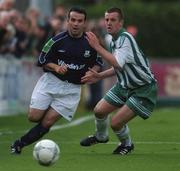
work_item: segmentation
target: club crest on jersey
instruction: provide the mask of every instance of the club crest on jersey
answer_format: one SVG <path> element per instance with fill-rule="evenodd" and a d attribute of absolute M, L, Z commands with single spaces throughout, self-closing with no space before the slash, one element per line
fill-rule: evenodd
<path fill-rule="evenodd" d="M 89 50 L 85 50 L 84 57 L 86 58 L 90 57 L 90 51 Z"/>

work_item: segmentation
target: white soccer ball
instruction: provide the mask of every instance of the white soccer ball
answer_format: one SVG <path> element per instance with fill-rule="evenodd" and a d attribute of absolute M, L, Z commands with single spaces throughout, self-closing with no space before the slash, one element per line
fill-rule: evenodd
<path fill-rule="evenodd" d="M 33 152 L 33 156 L 39 163 L 40 164 L 46 166 L 48 166 L 56 162 L 59 158 L 60 153 L 60 149 L 57 144 L 53 141 L 48 139 L 43 139 L 45 140 L 42 140 L 36 143 L 36 145 L 34 147 Z"/>

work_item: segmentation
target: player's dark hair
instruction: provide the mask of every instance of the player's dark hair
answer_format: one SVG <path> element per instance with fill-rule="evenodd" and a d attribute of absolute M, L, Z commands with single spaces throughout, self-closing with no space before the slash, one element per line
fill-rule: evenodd
<path fill-rule="evenodd" d="M 70 17 L 70 13 L 72 12 L 76 12 L 82 14 L 84 14 L 85 18 L 86 21 L 87 15 L 87 14 L 84 8 L 80 7 L 73 7 L 69 10 L 68 15 L 68 20 Z"/>
<path fill-rule="evenodd" d="M 124 16 L 123 12 L 120 8 L 114 7 L 109 8 L 106 12 L 106 13 L 110 13 L 117 12 L 119 14 L 119 18 L 120 20 L 124 20 Z"/>

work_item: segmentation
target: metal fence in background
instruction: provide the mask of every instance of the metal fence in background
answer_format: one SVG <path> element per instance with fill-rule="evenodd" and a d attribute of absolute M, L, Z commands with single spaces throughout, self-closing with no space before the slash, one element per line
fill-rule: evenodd
<path fill-rule="evenodd" d="M 35 61 L 29 58 L 16 59 L 14 56 L 10 55 L 0 55 L 0 115 L 16 114 L 21 112 L 25 112 L 28 108 L 31 95 L 33 89 L 38 79 L 42 74 L 42 70 L 35 66 Z"/>

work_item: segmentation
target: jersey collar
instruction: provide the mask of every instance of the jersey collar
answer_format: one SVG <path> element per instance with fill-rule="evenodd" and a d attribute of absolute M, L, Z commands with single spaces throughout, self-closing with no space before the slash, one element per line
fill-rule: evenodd
<path fill-rule="evenodd" d="M 121 28 L 115 37 L 114 36 L 112 40 L 115 41 L 116 41 L 121 34 L 127 30 L 125 28 Z"/>

